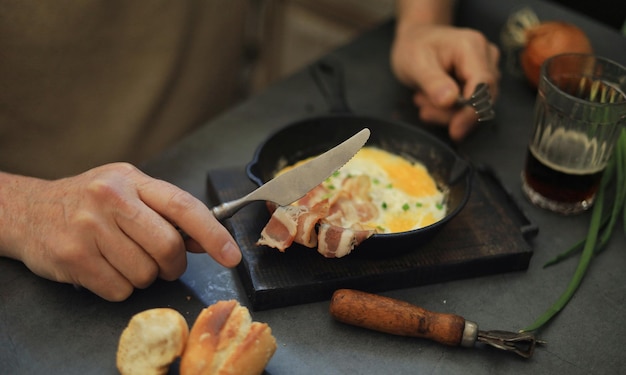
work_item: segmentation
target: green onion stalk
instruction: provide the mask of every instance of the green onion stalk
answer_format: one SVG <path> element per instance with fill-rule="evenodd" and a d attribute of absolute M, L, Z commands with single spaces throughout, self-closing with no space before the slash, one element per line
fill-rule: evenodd
<path fill-rule="evenodd" d="M 538 318 L 531 324 L 520 331 L 524 332 L 537 331 L 554 318 L 569 302 L 582 282 L 594 256 L 600 253 L 606 246 L 611 237 L 618 219 L 622 217 L 624 225 L 624 231 L 626 235 L 626 210 L 624 203 L 626 196 L 626 129 L 622 129 L 613 154 L 602 177 L 600 185 L 592 211 L 590 223 L 586 237 L 572 246 L 564 252 L 545 264 L 544 268 L 551 266 L 582 251 L 578 264 L 573 276 L 562 295 Z M 607 199 L 612 193 L 615 197 L 611 211 L 605 209 L 608 205 Z"/>

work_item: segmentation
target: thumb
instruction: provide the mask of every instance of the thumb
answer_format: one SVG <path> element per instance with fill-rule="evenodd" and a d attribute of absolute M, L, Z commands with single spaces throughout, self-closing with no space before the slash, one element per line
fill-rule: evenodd
<path fill-rule="evenodd" d="M 444 108 L 451 107 L 456 101 L 459 95 L 459 88 L 455 81 L 444 71 L 437 69 L 429 69 L 429 71 L 423 71 L 421 75 L 422 79 L 422 82 L 418 82 L 420 87 L 431 103 L 437 107 Z"/>

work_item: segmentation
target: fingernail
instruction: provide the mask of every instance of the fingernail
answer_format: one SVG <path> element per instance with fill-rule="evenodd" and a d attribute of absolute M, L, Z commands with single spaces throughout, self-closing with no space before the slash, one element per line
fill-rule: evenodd
<path fill-rule="evenodd" d="M 238 247 L 233 243 L 229 241 L 225 243 L 221 250 L 221 255 L 223 260 L 226 265 L 230 266 L 234 266 L 238 264 L 241 260 L 241 253 Z"/>

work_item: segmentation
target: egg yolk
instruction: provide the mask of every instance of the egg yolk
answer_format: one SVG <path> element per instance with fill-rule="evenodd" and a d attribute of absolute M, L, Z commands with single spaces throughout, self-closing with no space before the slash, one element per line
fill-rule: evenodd
<path fill-rule="evenodd" d="M 385 171 L 394 188 L 401 189 L 409 195 L 417 197 L 422 196 L 429 196 L 437 193 L 438 189 L 435 183 L 424 166 L 420 164 L 413 164 L 404 158 L 389 153 L 380 149 L 371 147 L 366 147 L 359 150 L 358 157 L 367 162 L 377 165 Z"/>
<path fill-rule="evenodd" d="M 328 193 L 322 197 L 330 198 L 338 193 L 338 189 L 344 189 L 344 181 L 352 176 L 365 175 L 369 177 L 368 198 L 378 211 L 377 216 L 366 222 L 361 221 L 357 218 L 358 223 L 382 233 L 398 233 L 412 230 L 430 225 L 442 219 L 445 215 L 444 196 L 424 165 L 412 162 L 400 156 L 375 147 L 362 147 L 354 157 L 322 184 Z M 342 223 L 348 227 L 355 225 L 352 221 L 356 217 L 351 216 L 342 218 Z M 284 168 L 279 174 L 309 160 L 309 159 L 298 162 L 293 166 Z"/>

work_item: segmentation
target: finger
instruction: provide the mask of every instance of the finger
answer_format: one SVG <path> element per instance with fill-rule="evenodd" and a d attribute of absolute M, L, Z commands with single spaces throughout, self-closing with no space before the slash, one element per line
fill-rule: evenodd
<path fill-rule="evenodd" d="M 117 210 L 114 215 L 117 226 L 125 234 L 124 238 L 129 240 L 119 244 L 136 256 L 137 274 L 130 280 L 142 284 L 148 281 L 153 274 L 153 266 L 157 267 L 159 277 L 165 280 L 175 280 L 185 271 L 187 264 L 185 247 L 183 239 L 174 226 L 141 200 L 137 199 L 131 208 Z M 125 269 L 121 272 L 126 274 Z M 143 255 L 135 252 L 141 252 Z"/>
<path fill-rule="evenodd" d="M 461 44 L 455 55 L 454 62 L 456 76 L 462 82 L 464 82 L 463 95 L 465 97 L 471 96 L 475 88 L 479 83 L 483 82 L 488 84 L 490 88 L 490 92 L 493 98 L 497 97 L 498 85 L 500 75 L 498 62 L 499 64 L 500 51 L 494 44 L 490 42 L 481 34 L 472 30 L 464 32 L 469 36 L 464 39 L 466 43 Z M 477 51 L 476 46 L 482 46 Z"/>
<path fill-rule="evenodd" d="M 74 241 L 67 241 L 63 244 L 58 244 L 45 248 L 45 252 L 39 255 L 47 262 L 48 268 L 36 268 L 32 270 L 39 275 L 57 281 L 81 286 L 109 301 L 122 301 L 132 294 L 134 287 L 116 268 L 112 266 L 102 254 L 101 250 L 94 241 L 90 240 L 82 241 L 78 239 Z"/>
<path fill-rule="evenodd" d="M 104 257 L 109 263 L 113 267 L 136 288 L 147 288 L 159 276 L 160 268 L 157 262 L 139 245 L 124 234 L 119 235 L 121 231 L 118 227 L 106 232 L 110 234 L 96 239 L 97 245 Z"/>
<path fill-rule="evenodd" d="M 463 140 L 477 125 L 477 116 L 474 110 L 470 107 L 466 106 L 449 110 L 445 110 L 434 107 L 426 97 L 419 93 L 415 95 L 415 103 L 420 109 L 420 118 L 424 121 L 444 125 L 448 125 L 448 130 L 450 138 L 456 142 Z"/>
<path fill-rule="evenodd" d="M 218 221 L 203 203 L 188 193 L 164 181 L 151 179 L 137 187 L 141 199 L 152 209 L 176 224 L 198 243 L 202 248 L 221 264 L 228 267 L 233 267 L 241 261 L 241 253 L 236 243 L 228 231 Z"/>
<path fill-rule="evenodd" d="M 478 118 L 476 114 L 472 108 L 467 106 L 458 110 L 452 117 L 450 121 L 448 130 L 450 138 L 454 141 L 457 142 L 461 141 L 466 138 L 469 133 L 478 125 L 477 118 Z"/>
<path fill-rule="evenodd" d="M 446 108 L 441 108 L 434 105 L 432 103 L 430 100 L 424 93 L 419 92 L 414 95 L 414 101 L 416 105 L 419 109 L 420 118 L 424 121 L 429 123 L 433 123 L 443 125 L 447 125 L 451 119 L 454 112 L 452 109 Z"/>
<path fill-rule="evenodd" d="M 83 259 L 85 261 L 81 263 L 81 267 L 77 267 L 79 274 L 75 276 L 76 280 L 74 283 L 82 286 L 106 300 L 114 302 L 122 301 L 129 297 L 134 290 L 133 285 L 116 269 L 103 257 L 91 257 Z"/>
<path fill-rule="evenodd" d="M 419 63 L 414 65 L 415 67 L 413 73 L 417 84 L 420 89 L 429 99 L 433 106 L 441 108 L 447 108 L 452 106 L 455 102 L 459 95 L 459 87 L 449 73 L 445 71 L 440 62 L 435 55 L 425 54 Z"/>
<path fill-rule="evenodd" d="M 489 48 L 489 52 L 492 63 L 492 76 L 493 80 L 486 82 L 489 84 L 492 101 L 495 102 L 499 95 L 499 82 L 501 77 L 501 73 L 499 69 L 499 63 L 501 54 L 499 48 L 494 44 L 490 43 Z"/>
<path fill-rule="evenodd" d="M 196 241 L 192 238 L 189 238 L 185 239 L 185 245 L 188 252 L 195 253 L 201 253 L 205 252 L 204 248 Z"/>

